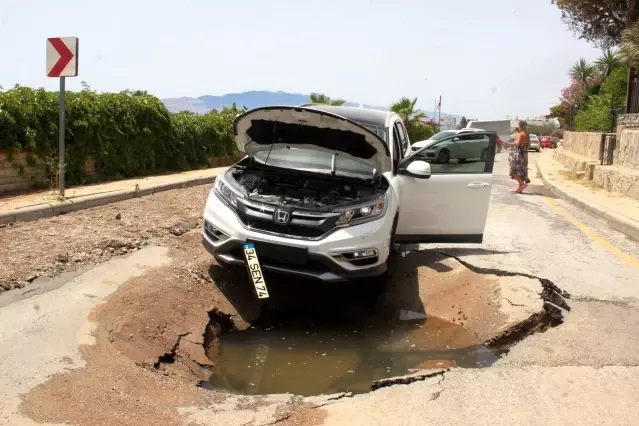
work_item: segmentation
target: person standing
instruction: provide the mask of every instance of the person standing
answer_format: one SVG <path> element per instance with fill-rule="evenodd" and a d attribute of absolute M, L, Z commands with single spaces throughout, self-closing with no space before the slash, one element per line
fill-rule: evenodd
<path fill-rule="evenodd" d="M 528 148 L 530 143 L 530 139 L 527 130 L 527 123 L 522 120 L 519 123 L 519 127 L 516 131 L 516 136 L 515 141 L 510 151 L 509 157 L 510 173 L 511 178 L 518 182 L 518 188 L 512 192 L 514 193 L 522 193 L 530 181 L 528 177 Z"/>

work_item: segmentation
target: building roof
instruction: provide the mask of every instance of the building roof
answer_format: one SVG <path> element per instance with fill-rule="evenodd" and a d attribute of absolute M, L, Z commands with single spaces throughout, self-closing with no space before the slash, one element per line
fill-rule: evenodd
<path fill-rule="evenodd" d="M 355 122 L 380 126 L 386 126 L 387 120 L 394 112 L 390 111 L 383 111 L 365 108 L 342 106 L 335 106 L 324 104 L 308 104 L 302 106 L 338 115 Z"/>

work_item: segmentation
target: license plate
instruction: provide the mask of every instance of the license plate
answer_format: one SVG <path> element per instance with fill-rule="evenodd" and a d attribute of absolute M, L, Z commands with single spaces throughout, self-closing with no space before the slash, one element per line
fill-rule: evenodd
<path fill-rule="evenodd" d="M 261 268 L 257 255 L 254 243 L 248 243 L 243 245 L 243 249 L 247 264 L 248 272 L 254 286 L 259 299 L 264 299 L 269 298 L 269 295 Z"/>

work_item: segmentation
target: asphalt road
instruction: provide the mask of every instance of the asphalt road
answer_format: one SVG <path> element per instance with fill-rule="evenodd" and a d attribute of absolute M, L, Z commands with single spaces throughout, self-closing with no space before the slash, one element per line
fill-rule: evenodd
<path fill-rule="evenodd" d="M 565 324 L 525 339 L 493 367 L 481 370 L 455 370 L 422 382 L 344 399 L 324 407 L 327 425 L 348 424 L 350 419 L 357 419 L 357 424 L 377 425 L 470 424 L 510 425 L 514 424 L 611 425 L 632 425 L 639 416 L 639 316 L 639 243 L 611 229 L 604 223 L 555 198 L 544 189 L 534 170 L 535 153 L 529 153 L 532 182 L 524 195 L 515 195 L 510 192 L 516 185 L 508 176 L 507 151 L 496 156 L 494 183 L 484 244 L 446 249 L 475 267 L 512 272 L 521 272 L 552 280 L 556 285 L 572 294 L 572 311 L 565 313 Z"/>
<path fill-rule="evenodd" d="M 531 184 L 524 195 L 511 194 L 515 184 L 508 176 L 507 151 L 496 156 L 494 182 L 484 243 L 480 245 L 421 247 L 425 250 L 438 249 L 454 255 L 473 267 L 499 274 L 517 272 L 549 279 L 572 294 L 572 311 L 564 313 L 565 323 L 546 332 L 528 337 L 490 368 L 477 370 L 457 369 L 411 385 L 394 386 L 371 393 L 325 401 L 321 407 L 308 409 L 301 419 L 316 419 L 315 424 L 337 425 L 350 424 L 382 425 L 465 424 L 575 424 L 612 425 L 635 424 L 639 414 L 639 277 L 639 244 L 546 192 L 534 170 L 535 153 L 530 153 Z M 145 269 L 156 268 L 168 262 L 166 249 L 149 247 L 128 258 L 117 259 L 93 269 L 89 277 L 66 285 L 69 278 L 53 281 L 45 303 L 37 305 L 29 302 L 29 312 L 21 309 L 28 301 L 5 300 L 0 306 L 0 341 L 12 343 L 0 350 L 5 368 L 0 373 L 0 414 L 0 424 L 14 424 L 20 394 L 43 382 L 47 376 L 65 371 L 71 366 L 80 367 L 85 363 L 75 343 L 91 341 L 91 323 L 85 321 L 86 315 L 97 302 L 94 295 L 105 297 L 129 276 L 141 275 Z M 191 419 L 202 424 L 236 424 L 238 413 L 193 411 Z M 245 409 L 246 423 L 254 420 L 255 413 L 278 412 L 276 404 L 291 398 L 264 397 L 260 400 L 261 410 Z M 37 371 L 24 371 L 23 365 L 40 365 Z M 266 416 L 255 424 L 273 423 L 273 417 Z M 20 424 L 33 424 L 22 417 Z M 521 292 L 532 291 L 522 286 Z"/>

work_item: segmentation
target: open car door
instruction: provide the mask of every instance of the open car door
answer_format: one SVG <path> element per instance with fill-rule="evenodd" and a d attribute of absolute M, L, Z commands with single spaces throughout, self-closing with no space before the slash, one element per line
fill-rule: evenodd
<path fill-rule="evenodd" d="M 474 132 L 472 141 L 461 140 L 458 135 L 451 135 L 426 148 L 422 148 L 401 161 L 396 179 L 400 202 L 398 223 L 395 238 L 396 243 L 482 243 L 489 204 L 492 184 L 492 176 L 497 136 L 495 132 Z M 452 158 L 448 159 L 446 155 L 437 155 L 438 149 L 444 149 L 452 143 L 466 143 L 464 159 Z"/>

